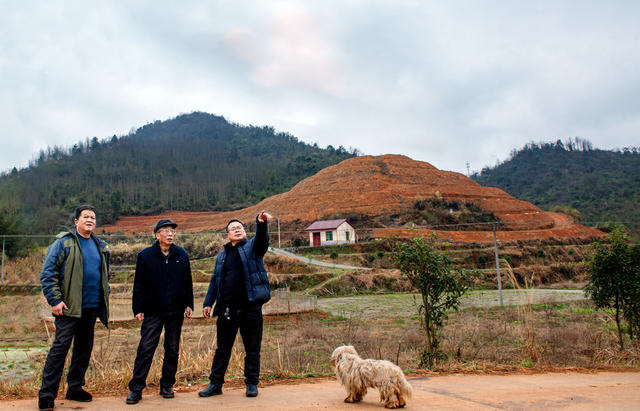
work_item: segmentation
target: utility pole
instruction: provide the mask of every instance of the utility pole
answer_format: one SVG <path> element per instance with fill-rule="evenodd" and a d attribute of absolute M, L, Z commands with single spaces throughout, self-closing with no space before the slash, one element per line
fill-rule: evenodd
<path fill-rule="evenodd" d="M 278 230 L 278 248 L 281 248 L 281 244 L 280 229 L 280 221 L 278 216 L 277 220 Z"/>
<path fill-rule="evenodd" d="M 496 233 L 496 229 L 495 224 L 492 224 L 494 244 L 494 249 L 495 261 L 497 273 L 497 282 L 499 294 L 499 300 L 500 306 L 503 306 L 503 300 L 501 282 L 501 278 L 499 265 L 498 254 L 497 242 Z"/>
<path fill-rule="evenodd" d="M 467 175 L 467 177 L 470 177 L 470 162 L 468 161 L 466 161 Z"/>
<path fill-rule="evenodd" d="M 6 237 L 4 236 L 3 235 L 2 250 L 2 261 L 1 278 L 1 282 L 4 283 L 5 279 L 4 270 L 5 252 L 5 241 Z"/>

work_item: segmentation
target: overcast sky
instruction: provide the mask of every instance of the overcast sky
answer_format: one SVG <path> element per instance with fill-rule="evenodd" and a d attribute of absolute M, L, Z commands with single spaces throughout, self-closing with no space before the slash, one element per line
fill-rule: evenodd
<path fill-rule="evenodd" d="M 532 141 L 553 141 L 577 136 L 590 140 L 596 148 L 609 149 L 640 145 L 640 1 L 405 1 L 158 1 L 18 1 L 0 0 L 0 172 L 27 166 L 41 148 L 57 145 L 68 147 L 86 138 L 127 134 L 132 128 L 197 110 L 212 113 L 244 125 L 268 125 L 290 133 L 305 142 L 357 148 L 365 154 L 397 153 L 430 163 L 439 168 L 466 173 L 467 160 L 472 172 L 508 158 L 510 151 Z"/>

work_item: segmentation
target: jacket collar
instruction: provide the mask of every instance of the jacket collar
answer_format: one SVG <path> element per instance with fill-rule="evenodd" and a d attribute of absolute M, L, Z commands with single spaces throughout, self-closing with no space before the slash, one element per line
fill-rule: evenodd
<path fill-rule="evenodd" d="M 61 232 L 55 237 L 60 238 L 61 238 L 69 235 L 73 237 L 77 240 L 79 241 L 80 235 L 78 234 L 76 229 L 73 229 L 73 230 L 65 232 Z M 94 240 L 97 244 L 100 241 L 96 238 L 92 232 L 89 237 Z"/>
<path fill-rule="evenodd" d="M 55 237 L 59 239 L 62 238 L 66 236 L 70 236 L 74 238 L 76 242 L 79 242 L 79 237 L 80 237 L 77 232 L 77 230 L 73 229 L 75 230 L 61 232 Z M 96 244 L 101 252 L 105 250 L 108 252 L 108 248 L 106 243 L 95 236 L 93 232 L 90 235 L 90 237 Z"/>
<path fill-rule="evenodd" d="M 71 233 L 72 235 L 79 239 L 81 236 L 78 234 L 77 229 L 75 229 L 71 231 Z M 94 240 L 95 242 L 95 238 L 93 234 L 94 233 L 90 233 L 90 237 L 89 238 Z M 81 238 L 86 238 L 84 237 L 83 237 Z"/>
<path fill-rule="evenodd" d="M 236 248 L 245 245 L 248 241 L 246 238 L 236 244 L 235 246 Z M 234 247 L 231 242 L 229 242 L 224 245 L 225 250 L 227 251 L 233 247 Z"/>
<path fill-rule="evenodd" d="M 154 252 L 154 253 L 159 254 L 164 256 L 161 249 L 159 245 L 159 241 L 157 239 L 153 245 L 152 245 Z M 174 251 L 175 247 L 176 246 L 172 243 L 169 248 L 169 251 L 167 255 L 169 255 Z"/>

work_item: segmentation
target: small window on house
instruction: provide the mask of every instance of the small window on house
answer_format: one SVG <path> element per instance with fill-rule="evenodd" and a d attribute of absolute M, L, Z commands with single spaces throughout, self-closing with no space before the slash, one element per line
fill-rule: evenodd
<path fill-rule="evenodd" d="M 333 233 L 329 231 L 327 232 L 326 233 L 326 241 L 332 241 L 333 239 Z"/>
<path fill-rule="evenodd" d="M 346 241 L 350 241 L 350 232 L 346 231 L 345 234 Z"/>

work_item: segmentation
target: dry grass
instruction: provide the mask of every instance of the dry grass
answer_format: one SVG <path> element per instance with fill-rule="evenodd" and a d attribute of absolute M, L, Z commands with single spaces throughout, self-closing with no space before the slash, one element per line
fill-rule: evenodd
<path fill-rule="evenodd" d="M 439 361 L 433 371 L 510 371 L 573 367 L 594 369 L 614 367 L 638 367 L 640 363 L 640 344 L 631 344 L 629 349 L 621 353 L 617 349 L 616 339 L 608 313 L 594 311 L 587 301 L 531 306 L 525 326 L 518 307 L 469 309 L 452 314 L 442 333 L 442 349 L 448 357 Z M 407 370 L 417 370 L 422 343 L 417 316 L 361 320 L 316 314 L 266 317 L 264 331 L 261 376 L 264 382 L 282 378 L 330 375 L 329 355 L 338 344 L 354 344 L 364 357 L 389 359 Z M 139 338 L 139 323 L 131 322 L 108 330 L 97 324 L 94 352 L 87 376 L 87 390 L 98 393 L 126 393 Z M 177 387 L 206 384 L 215 350 L 215 322 L 208 320 L 188 320 L 183 329 Z M 0 382 L 0 397 L 36 396 L 42 365 L 40 361 L 32 378 L 22 383 Z M 226 378 L 231 385 L 241 384 L 244 356 L 240 338 L 235 345 Z M 147 380 L 149 386 L 157 387 L 161 375 L 162 340 Z M 534 327 L 535 338 L 530 340 L 526 330 Z"/>
<path fill-rule="evenodd" d="M 175 244 L 180 246 L 186 249 L 191 259 L 205 258 L 215 256 L 221 249 L 226 240 L 221 234 L 214 234 L 198 235 L 179 233 L 175 239 Z M 111 260 L 112 264 L 135 264 L 137 254 L 145 248 L 151 246 L 155 240 L 152 236 L 144 237 L 128 237 L 119 241 L 112 241 L 108 237 L 103 238 L 110 243 L 111 255 Z"/>
<path fill-rule="evenodd" d="M 414 290 L 409 280 L 398 270 L 370 270 L 366 271 L 360 270 L 348 272 L 337 276 L 328 281 L 320 287 L 306 291 L 319 296 L 334 296 L 383 293 L 396 292 L 409 292 Z"/>
<path fill-rule="evenodd" d="M 529 304 L 517 307 L 492 307 L 467 309 L 451 314 L 442 332 L 441 350 L 447 355 L 438 361 L 433 371 L 461 371 L 476 372 L 536 370 L 570 367 L 593 369 L 608 368 L 636 368 L 640 366 L 640 342 L 629 343 L 626 351 L 619 351 L 612 319 L 609 313 L 595 310 L 588 301 L 550 304 Z M 353 344 L 363 357 L 387 359 L 407 370 L 417 370 L 423 343 L 417 315 L 404 312 L 393 317 L 347 318 L 318 314 L 265 317 L 261 373 L 262 381 L 332 374 L 328 356 L 338 344 Z M 139 339 L 139 322 L 117 323 L 108 330 L 98 323 L 92 360 L 87 375 L 87 390 L 97 393 L 126 393 Z M 53 332 L 41 319 L 42 296 L 0 296 L 0 345 L 17 346 L 50 345 Z M 201 319 L 184 321 L 177 387 L 206 384 L 216 346 L 216 322 Z M 411 289 L 398 271 L 347 272 L 324 284 L 320 293 L 337 295 L 388 290 L 403 291 Z M 265 259 L 273 282 L 305 289 L 322 283 L 334 274 L 313 270 L 292 259 L 267 255 Z M 10 260 L 5 268 L 8 283 L 38 284 L 45 249 L 26 258 Z M 20 382 L 0 379 L 0 398 L 36 396 L 44 358 L 35 358 L 31 361 L 35 371 L 32 377 Z M 539 275 L 576 282 L 581 279 L 577 272 L 570 276 L 551 276 L 547 266 L 529 265 L 530 271 L 520 272 L 502 261 L 513 289 L 526 289 L 533 283 L 540 283 Z M 244 356 L 239 336 L 227 372 L 229 384 L 242 384 Z M 219 238 L 192 238 L 190 246 L 201 251 L 203 257 L 215 252 L 222 242 Z M 161 340 L 147 382 L 149 386 L 157 387 L 161 375 L 162 344 Z M 208 282 L 214 259 L 194 262 L 194 270 L 202 270 L 201 277 Z M 138 251 L 128 245 L 115 246 L 116 255 L 120 252 L 122 262 L 130 261 Z M 393 311 L 392 301 L 381 295 L 379 310 Z M 114 294 L 130 295 L 130 287 L 113 287 Z M 62 392 L 66 389 L 63 376 Z"/>
<path fill-rule="evenodd" d="M 532 364 L 537 362 L 540 357 L 540 347 L 536 342 L 536 332 L 537 334 L 536 319 L 533 313 L 531 299 L 527 295 L 527 303 L 517 307 L 519 320 L 521 324 L 521 332 L 523 343 L 521 348 L 522 360 L 522 364 Z M 519 283 L 511 267 L 506 260 L 502 260 L 501 264 L 506 270 L 507 277 L 514 289 L 521 290 L 531 290 L 535 281 L 535 273 L 528 276 L 524 276 L 522 280 L 523 284 Z"/>
<path fill-rule="evenodd" d="M 595 369 L 610 367 L 640 367 L 640 345 L 636 342 L 623 352 L 619 353 L 611 314 L 595 310 L 588 300 L 548 304 L 530 304 L 520 307 L 492 307 L 467 309 L 452 313 L 442 332 L 441 349 L 447 356 L 437 362 L 434 371 L 447 372 L 452 370 L 474 372 L 537 370 L 568 367 Z M 332 373 L 328 357 L 339 344 L 353 344 L 364 357 L 387 359 L 407 370 L 417 370 L 423 344 L 417 315 L 404 312 L 394 316 L 379 317 L 372 313 L 367 319 L 334 316 L 318 313 L 299 315 L 265 317 L 261 373 L 263 382 L 284 378 L 327 375 Z M 108 330 L 98 323 L 91 365 L 87 374 L 87 390 L 98 393 L 126 393 L 139 340 L 139 322 L 116 323 Z M 4 296 L 0 298 L 0 345 L 50 345 L 53 332 L 44 326 L 39 309 L 43 296 Z M 177 387 L 206 384 L 216 345 L 216 328 L 213 320 L 186 320 L 183 329 Z M 37 395 L 43 359 L 34 358 L 32 365 L 35 369 L 33 376 L 25 381 L 18 383 L 0 379 L 0 397 L 23 397 Z M 226 374 L 229 384 L 241 384 L 244 357 L 239 336 Z M 161 340 L 147 382 L 152 387 L 157 387 L 161 372 L 162 346 Z M 390 280 L 373 273 L 364 273 L 351 278 L 363 287 L 375 287 L 379 282 Z M 393 295 L 380 297 L 377 306 L 388 311 L 393 309 Z M 514 288 L 526 288 L 528 283 L 523 286 L 514 281 Z M 506 275 L 513 277 L 507 267 Z M 129 289 L 117 290 L 124 294 Z"/>
<path fill-rule="evenodd" d="M 8 345 L 15 346 L 35 345 L 45 343 L 47 337 L 45 328 L 42 319 L 42 313 L 44 297 L 41 295 L 26 295 L 24 296 L 12 295 L 0 297 L 0 346 Z"/>
<path fill-rule="evenodd" d="M 5 284 L 40 284 L 40 275 L 47 249 L 45 248 L 39 248 L 38 250 L 31 253 L 27 257 L 7 258 L 5 261 Z"/>
<path fill-rule="evenodd" d="M 312 273 L 317 270 L 313 266 L 303 263 L 298 260 L 285 256 L 268 253 L 264 257 L 264 263 L 269 273 L 298 274 Z"/>

